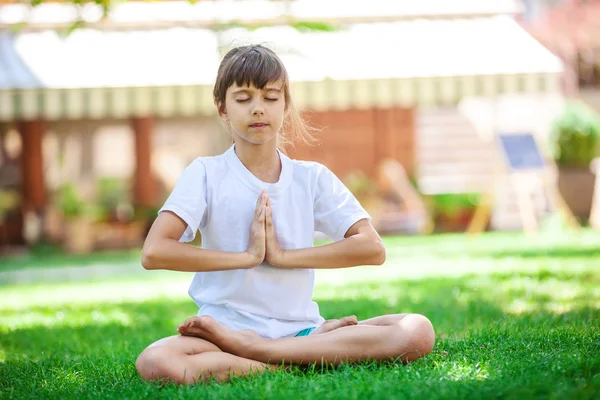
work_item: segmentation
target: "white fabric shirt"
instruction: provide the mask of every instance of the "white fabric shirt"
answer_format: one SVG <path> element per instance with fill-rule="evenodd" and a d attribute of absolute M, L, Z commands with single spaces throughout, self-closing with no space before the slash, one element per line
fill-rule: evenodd
<path fill-rule="evenodd" d="M 370 217 L 351 193 L 331 171 L 319 163 L 293 160 L 279 152 L 282 168 L 279 181 L 273 184 L 262 182 L 240 162 L 232 145 L 224 154 L 213 157 L 198 157 L 186 168 L 160 212 L 170 210 L 186 222 L 187 228 L 179 241 L 186 242 L 193 240 L 198 229 L 202 234 L 202 248 L 241 253 L 247 249 L 252 218 L 260 192 L 266 188 L 270 198 L 277 240 L 283 249 L 312 248 L 315 230 L 322 232 L 335 241 L 342 240 L 348 229 L 356 222 Z M 277 268 L 265 263 L 249 269 L 195 273 L 188 292 L 199 307 L 198 315 L 209 315 L 234 330 L 251 329 L 268 339 L 292 336 L 307 328 L 319 326 L 323 322 L 318 306 L 312 299 L 314 284 L 314 269 L 293 269 Z"/>

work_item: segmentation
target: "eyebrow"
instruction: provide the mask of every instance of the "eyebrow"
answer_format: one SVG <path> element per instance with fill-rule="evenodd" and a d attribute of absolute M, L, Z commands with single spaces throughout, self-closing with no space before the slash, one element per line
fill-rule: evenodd
<path fill-rule="evenodd" d="M 239 89 L 232 92 L 233 94 L 244 93 L 249 93 L 252 91 L 248 89 Z M 276 88 L 272 87 L 268 87 L 263 89 L 263 90 L 270 91 L 281 92 L 281 89 Z"/>

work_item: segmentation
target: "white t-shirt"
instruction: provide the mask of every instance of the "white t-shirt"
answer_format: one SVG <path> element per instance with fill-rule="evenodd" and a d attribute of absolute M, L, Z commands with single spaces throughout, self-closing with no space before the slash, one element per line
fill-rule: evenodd
<path fill-rule="evenodd" d="M 160 212 L 168 210 L 182 218 L 188 225 L 180 241 L 185 242 L 193 240 L 198 229 L 202 233 L 202 248 L 241 253 L 247 249 L 251 223 L 260 191 L 266 189 L 269 195 L 277 240 L 283 249 L 312 248 L 315 230 L 322 232 L 335 241 L 342 240 L 348 229 L 356 222 L 370 217 L 351 193 L 331 171 L 319 163 L 293 160 L 279 152 L 282 168 L 279 181 L 273 184 L 262 182 L 240 162 L 232 145 L 224 154 L 213 157 L 198 157 L 186 168 Z M 276 268 L 265 262 L 250 269 L 195 273 L 188 292 L 200 308 L 197 315 L 209 315 L 234 330 L 251 329 L 268 339 L 292 336 L 304 329 L 318 326 L 323 322 L 318 306 L 312 299 L 314 284 L 314 271 L 309 264 L 305 269 Z"/>

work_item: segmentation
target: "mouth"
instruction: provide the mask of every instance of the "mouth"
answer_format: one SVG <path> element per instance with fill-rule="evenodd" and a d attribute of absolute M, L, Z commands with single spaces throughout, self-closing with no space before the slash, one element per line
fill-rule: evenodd
<path fill-rule="evenodd" d="M 263 128 L 267 126 L 268 124 L 260 122 L 256 122 L 258 123 L 254 123 L 250 125 L 249 126 L 253 128 Z"/>

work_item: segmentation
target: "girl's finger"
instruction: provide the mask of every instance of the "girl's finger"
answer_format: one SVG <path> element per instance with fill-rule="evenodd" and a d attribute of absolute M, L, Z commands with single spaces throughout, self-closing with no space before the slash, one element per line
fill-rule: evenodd
<path fill-rule="evenodd" d="M 264 201 L 264 197 L 262 191 L 257 200 L 255 211 L 255 218 L 259 218 L 260 216 L 262 206 Z"/>
<path fill-rule="evenodd" d="M 255 219 L 259 220 L 261 217 L 262 211 L 262 207 L 264 206 L 258 205 L 257 206 L 255 210 Z"/>

